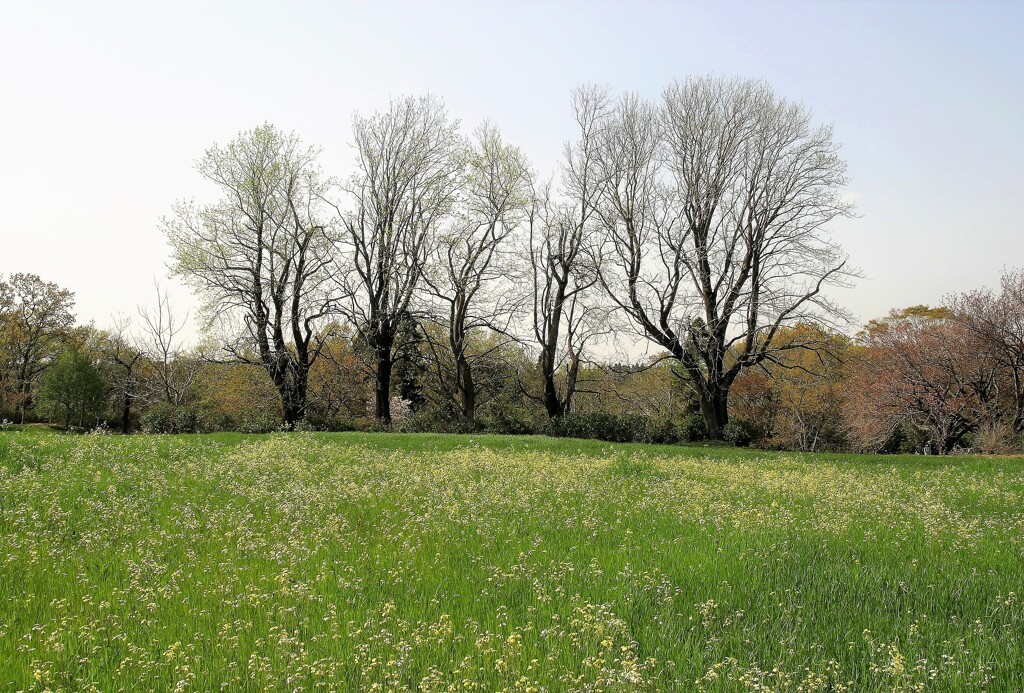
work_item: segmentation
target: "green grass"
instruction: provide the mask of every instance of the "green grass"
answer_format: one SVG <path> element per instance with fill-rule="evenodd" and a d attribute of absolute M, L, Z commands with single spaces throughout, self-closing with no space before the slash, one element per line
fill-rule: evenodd
<path fill-rule="evenodd" d="M 623 445 L 532 437 L 350 434 L 168 436 L 74 436 L 34 431 L 0 432 L 0 690 L 588 690 L 956 691 L 1021 689 L 1024 674 L 1024 471 L 1021 459 L 798 455 L 718 448 Z"/>

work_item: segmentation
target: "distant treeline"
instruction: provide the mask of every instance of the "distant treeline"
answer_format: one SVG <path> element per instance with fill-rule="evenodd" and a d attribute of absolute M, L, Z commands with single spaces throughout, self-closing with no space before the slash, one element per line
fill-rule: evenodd
<path fill-rule="evenodd" d="M 779 358 L 745 371 L 731 392 L 729 421 L 722 436 L 729 443 L 782 449 L 949 453 L 959 448 L 994 453 L 1021 452 L 1024 384 L 1024 273 L 1008 272 L 999 291 L 983 290 L 952 296 L 942 308 L 915 306 L 870 322 L 853 338 L 807 323 L 784 329 L 779 345 L 815 342 L 821 348 L 784 350 Z M 278 392 L 262 366 L 223 358 L 215 343 L 184 349 L 175 342 L 179 326 L 162 295 L 156 310 L 144 311 L 133 333 L 123 324 L 107 329 L 75 325 L 72 293 L 31 275 L 15 274 L 0 285 L 0 419 L 11 422 L 48 422 L 73 429 L 181 433 L 222 431 L 264 432 L 285 429 Z M 539 433 L 625 442 L 675 443 L 707 440 L 707 430 L 697 401 L 673 359 L 662 357 L 631 364 L 589 363 L 579 368 L 572 411 L 552 419 L 530 393 L 543 387 L 536 356 L 522 345 L 504 342 L 499 335 L 482 336 L 471 347 L 479 356 L 479 414 L 467 423 L 454 403 L 448 377 L 453 364 L 441 362 L 426 333 L 443 327 L 430 323 L 416 326 L 396 367 L 391 423 L 384 427 L 373 415 L 373 361 L 359 336 L 338 326 L 309 373 L 307 414 L 295 428 L 302 430 L 383 430 L 451 432 Z M 567 375 L 564 367 L 556 374 L 560 383 Z"/>

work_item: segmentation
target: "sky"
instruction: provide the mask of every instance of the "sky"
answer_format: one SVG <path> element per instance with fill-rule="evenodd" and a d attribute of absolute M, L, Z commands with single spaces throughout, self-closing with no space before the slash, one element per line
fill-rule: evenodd
<path fill-rule="evenodd" d="M 892 307 L 939 303 L 949 293 L 996 285 L 1002 269 L 1024 266 L 1024 227 L 1019 216 L 1024 187 L 1024 2 L 766 2 L 531 2 L 123 2 L 0 2 L 0 275 L 29 271 L 76 292 L 78 319 L 102 326 L 155 300 L 154 281 L 168 287 L 179 313 L 198 304 L 186 288 L 168 278 L 168 250 L 158 222 L 177 199 L 210 199 L 193 165 L 206 148 L 266 121 L 299 134 L 305 142 L 322 148 L 321 164 L 329 174 L 348 175 L 352 115 L 384 109 L 391 98 L 428 92 L 442 97 L 468 131 L 486 117 L 499 126 L 507 140 L 521 147 L 544 178 L 555 170 L 564 143 L 574 136 L 568 96 L 575 86 L 593 83 L 655 99 L 675 79 L 707 74 L 765 80 L 782 96 L 807 105 L 818 123 L 832 124 L 848 167 L 847 198 L 857 202 L 857 217 L 834 224 L 833 231 L 864 278 L 835 296 L 862 321 L 883 315 Z"/>

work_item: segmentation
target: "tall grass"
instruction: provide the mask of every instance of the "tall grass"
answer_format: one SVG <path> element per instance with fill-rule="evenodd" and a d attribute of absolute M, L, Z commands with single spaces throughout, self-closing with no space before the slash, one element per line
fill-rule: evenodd
<path fill-rule="evenodd" d="M 795 691 L 1018 690 L 1024 677 L 1024 610 L 1018 597 L 1024 577 L 1024 464 L 1021 460 L 828 457 L 698 448 L 629 446 L 538 438 L 367 434 L 176 437 L 68 436 L 9 431 L 0 435 L 0 688 L 15 690 L 729 690 Z"/>

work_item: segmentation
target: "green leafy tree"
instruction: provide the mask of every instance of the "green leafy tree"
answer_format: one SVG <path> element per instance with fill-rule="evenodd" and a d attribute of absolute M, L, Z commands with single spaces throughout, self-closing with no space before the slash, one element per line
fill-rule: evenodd
<path fill-rule="evenodd" d="M 76 350 L 69 350 L 64 352 L 56 362 L 44 374 L 40 403 L 51 417 L 61 417 L 66 428 L 74 423 L 80 427 L 88 423 L 97 423 L 106 406 L 107 387 L 102 375 L 89 358 Z"/>
<path fill-rule="evenodd" d="M 5 281 L 0 281 L 0 378 L 9 383 L 12 398 L 24 423 L 27 409 L 32 406 L 33 388 L 46 368 L 61 352 L 72 335 L 74 324 L 74 294 L 33 274 L 15 273 Z"/>

